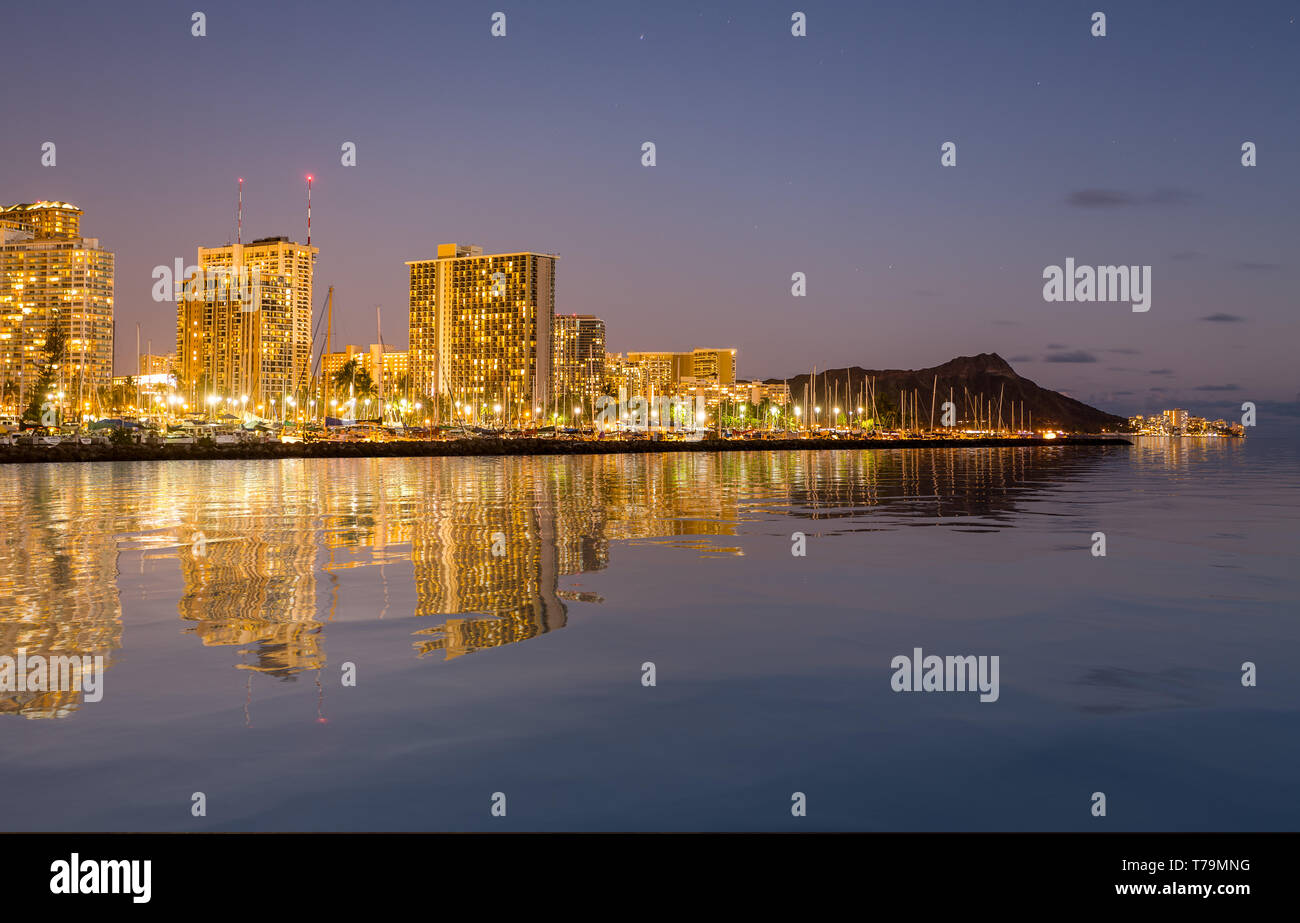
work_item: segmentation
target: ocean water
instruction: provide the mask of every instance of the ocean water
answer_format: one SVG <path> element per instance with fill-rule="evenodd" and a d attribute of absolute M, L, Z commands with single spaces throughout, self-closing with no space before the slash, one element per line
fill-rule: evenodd
<path fill-rule="evenodd" d="M 0 690 L 0 830 L 1253 830 L 1298 828 L 1300 453 L 1291 441 L 1138 439 L 1134 446 L 490 458 L 338 459 L 4 466 L 0 491 L 0 657 L 103 656 L 98 689 Z M 894 691 L 894 657 L 923 654 L 998 657 L 998 694 Z M 1106 794 L 1106 817 L 1092 816 L 1093 792 Z M 1255 685 L 1242 685 L 1244 663 L 1254 664 Z"/>

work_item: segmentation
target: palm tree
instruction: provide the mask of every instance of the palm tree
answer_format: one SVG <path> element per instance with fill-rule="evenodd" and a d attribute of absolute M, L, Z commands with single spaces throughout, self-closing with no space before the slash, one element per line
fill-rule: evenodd
<path fill-rule="evenodd" d="M 374 395 L 376 391 L 373 381 L 368 371 L 360 362 L 359 357 L 350 359 L 332 376 L 331 381 L 337 394 L 345 394 L 362 398 Z"/>

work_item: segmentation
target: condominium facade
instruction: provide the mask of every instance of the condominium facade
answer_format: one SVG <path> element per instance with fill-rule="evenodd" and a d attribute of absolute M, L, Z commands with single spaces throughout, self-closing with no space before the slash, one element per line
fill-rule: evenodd
<path fill-rule="evenodd" d="M 289 280 L 280 275 L 258 274 L 253 285 L 243 285 L 236 270 L 219 269 L 195 274 L 183 282 L 177 301 L 177 385 L 190 407 L 253 412 L 266 417 L 287 405 L 289 398 L 300 399 L 298 383 L 300 378 L 294 335 L 298 311 L 293 300 Z"/>
<path fill-rule="evenodd" d="M 1189 416 L 1189 412 L 1183 409 L 1169 409 L 1163 411 L 1163 416 L 1166 432 L 1173 434 L 1183 433 L 1187 428 Z"/>
<path fill-rule="evenodd" d="M 637 377 L 644 388 L 656 395 L 672 395 L 683 388 L 710 387 L 717 389 L 734 387 L 736 380 L 736 350 L 728 348 L 698 348 L 688 352 L 628 352 L 626 362 L 639 370 Z"/>
<path fill-rule="evenodd" d="M 605 374 L 607 393 L 617 398 L 620 404 L 625 403 L 631 396 L 646 395 L 646 390 L 642 366 L 620 353 L 605 353 Z"/>
<path fill-rule="evenodd" d="M 550 403 L 557 255 L 532 252 L 484 254 L 481 247 L 455 243 L 439 245 L 435 259 L 408 261 L 410 284 L 409 317 L 410 338 L 409 359 L 414 390 L 437 398 L 433 416 L 440 423 L 444 415 L 471 420 L 488 418 L 519 423 L 535 418 Z"/>
<path fill-rule="evenodd" d="M 553 390 L 556 402 L 563 408 L 576 400 L 591 405 L 604 391 L 605 369 L 605 342 L 606 326 L 604 320 L 591 315 L 574 315 L 556 314 L 552 342 Z"/>
<path fill-rule="evenodd" d="M 98 239 L 81 237 L 80 226 L 81 210 L 67 202 L 43 201 L 0 208 L 0 385 L 6 406 L 22 406 L 39 377 L 48 333 L 57 326 L 66 339 L 66 351 L 55 376 L 61 390 L 82 412 L 94 403 L 98 389 L 110 385 L 113 368 L 114 253 L 103 249 Z"/>
<path fill-rule="evenodd" d="M 696 348 L 689 355 L 689 371 L 685 371 L 683 376 L 703 381 L 710 381 L 723 388 L 734 386 L 736 382 L 736 350 L 724 348 Z"/>
<path fill-rule="evenodd" d="M 683 377 L 683 366 L 690 354 L 676 352 L 627 352 L 627 362 L 638 370 L 637 375 L 640 384 L 647 392 L 641 396 L 671 394 L 674 387 Z"/>
<path fill-rule="evenodd" d="M 278 236 L 257 239 L 248 244 L 237 243 L 216 247 L 199 247 L 197 265 L 201 271 L 237 271 L 242 268 L 261 277 L 280 277 L 283 281 L 285 302 L 289 312 L 287 338 L 291 367 L 288 373 L 290 385 L 289 392 L 303 399 L 309 387 L 312 358 L 312 329 L 314 268 L 319 249 L 291 241 L 288 237 Z"/>

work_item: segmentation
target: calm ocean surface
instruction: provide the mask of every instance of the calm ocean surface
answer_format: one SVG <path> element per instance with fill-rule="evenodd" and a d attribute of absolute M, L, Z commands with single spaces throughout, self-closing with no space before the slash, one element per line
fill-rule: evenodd
<path fill-rule="evenodd" d="M 1131 448 L 912 450 L 475 459 L 339 459 L 2 466 L 0 474 L 0 655 L 103 654 L 102 700 L 73 691 L 0 692 L 0 830 L 1300 830 L 1300 560 L 1300 454 L 1292 441 L 1246 440 L 1141 439 Z M 890 660 L 919 647 L 928 655 L 998 655 L 1001 695 L 892 692 Z M 1107 794 L 1107 818 L 1090 817 L 1091 794 Z M 791 817 L 791 793 L 807 794 L 807 817 Z M 1242 686 L 1242 662 L 1257 664 L 1258 686 Z M 192 793 L 206 794 L 206 817 L 191 816 Z M 490 816 L 495 792 L 505 793 L 507 816 Z M 793 532 L 806 534 L 806 556 L 791 555 Z M 1106 533 L 1107 556 L 1090 553 L 1096 531 Z M 643 663 L 654 663 L 657 685 L 642 685 Z M 345 663 L 355 665 L 356 686 L 342 684 Z"/>

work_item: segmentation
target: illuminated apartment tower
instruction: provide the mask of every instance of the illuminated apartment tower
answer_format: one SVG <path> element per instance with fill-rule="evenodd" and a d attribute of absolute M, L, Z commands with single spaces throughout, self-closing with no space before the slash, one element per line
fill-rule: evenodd
<path fill-rule="evenodd" d="M 410 273 L 409 325 L 410 329 L 410 365 L 414 391 L 437 397 L 435 413 L 474 421 L 492 419 L 515 424 L 534 417 L 538 409 L 548 406 L 551 371 L 556 256 L 531 252 L 483 255 L 481 247 L 455 244 L 439 245 L 436 259 L 407 262 Z"/>
<path fill-rule="evenodd" d="M 645 385 L 657 395 L 678 393 L 685 387 L 709 386 L 716 390 L 733 387 L 736 381 L 734 349 L 698 348 L 690 352 L 628 352 L 627 363 L 639 368 Z"/>
<path fill-rule="evenodd" d="M 680 381 L 683 374 L 683 364 L 689 362 L 689 354 L 669 352 L 628 352 L 627 363 L 637 369 L 637 379 L 647 393 L 634 395 L 647 398 L 653 395 L 673 394 L 675 384 Z"/>
<path fill-rule="evenodd" d="M 619 403 L 624 404 L 632 397 L 647 395 L 647 385 L 645 372 L 642 366 L 619 353 L 613 354 L 607 353 L 605 357 L 605 374 L 611 388 L 611 394 L 616 397 Z"/>
<path fill-rule="evenodd" d="M 257 275 L 255 281 L 226 270 L 214 270 L 185 279 L 177 298 L 177 384 L 190 408 L 215 412 L 255 412 L 262 417 L 278 416 L 290 398 L 297 400 L 296 383 L 299 379 L 294 337 L 297 310 L 290 297 L 288 282 L 282 275 Z"/>
<path fill-rule="evenodd" d="M 94 402 L 97 388 L 111 384 L 113 351 L 114 254 L 101 248 L 98 239 L 80 237 L 79 219 L 83 212 L 69 203 L 44 201 L 0 208 L 0 385 L 4 406 L 27 403 L 28 392 L 39 377 L 46 335 L 54 324 L 66 335 L 66 352 L 56 377 L 60 390 L 67 393 L 66 403 L 83 409 Z"/>
<path fill-rule="evenodd" d="M 224 246 L 198 249 L 198 265 L 201 270 L 245 268 L 261 275 L 282 277 L 285 285 L 285 296 L 290 313 L 289 345 L 291 360 L 289 393 L 297 400 L 305 401 L 310 382 L 312 343 L 313 277 L 318 248 L 292 242 L 285 236 L 258 239 L 248 244 L 229 244 Z"/>
<path fill-rule="evenodd" d="M 736 350 L 723 348 L 697 348 L 689 355 L 690 370 L 682 376 L 704 381 L 711 381 L 719 387 L 733 387 L 736 381 L 735 362 Z"/>
<path fill-rule="evenodd" d="M 592 412 L 592 402 L 604 392 L 605 358 L 605 321 L 590 315 L 557 315 L 554 320 L 552 359 L 553 375 L 553 391 L 557 403 L 562 410 L 575 406 L 574 401 L 586 405 L 586 411 Z"/>

